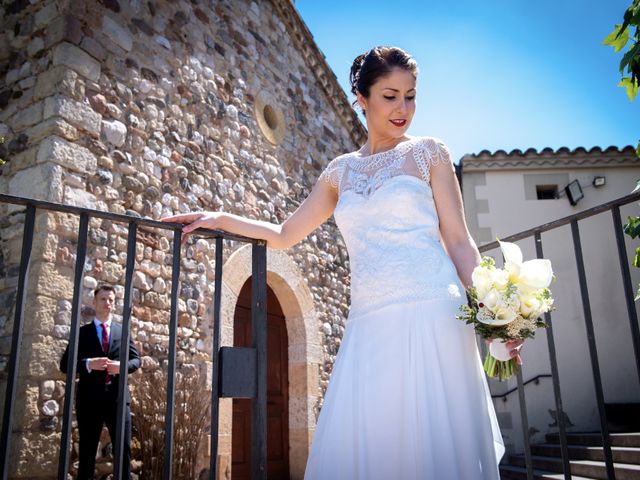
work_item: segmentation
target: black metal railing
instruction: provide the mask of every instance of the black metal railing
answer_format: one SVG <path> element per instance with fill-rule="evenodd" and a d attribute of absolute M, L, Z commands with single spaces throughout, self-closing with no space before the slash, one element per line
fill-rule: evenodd
<path fill-rule="evenodd" d="M 219 397 L 252 398 L 252 479 L 266 479 L 266 244 L 262 241 L 249 239 L 218 231 L 198 231 L 204 238 L 215 238 L 215 274 L 213 340 L 210 479 L 215 479 L 217 468 Z M 173 440 L 173 417 L 176 365 L 177 307 L 180 267 L 181 225 L 158 222 L 153 220 L 0 194 L 0 203 L 24 206 L 26 210 L 17 288 L 15 313 L 10 354 L 7 369 L 8 374 L 0 446 L 0 480 L 8 478 L 12 428 L 23 331 L 23 321 L 36 215 L 37 209 L 78 215 L 80 219 L 78 233 L 66 387 L 59 458 L 58 479 L 66 479 L 69 463 L 72 403 L 74 396 L 82 278 L 87 249 L 87 235 L 90 218 L 99 218 L 128 224 L 127 257 L 123 314 L 123 346 L 129 343 L 132 303 L 132 289 L 138 228 L 143 226 L 173 231 L 172 285 L 169 330 L 168 370 L 164 479 L 171 479 Z M 537 258 L 543 258 L 542 233 L 570 224 L 586 329 L 608 478 L 614 480 L 615 474 L 605 410 L 604 399 L 580 238 L 579 221 L 606 212 L 611 211 L 617 245 L 638 377 L 640 382 L 640 335 L 619 207 L 640 200 L 638 192 L 567 217 L 507 237 L 502 240 L 511 242 L 534 237 Z M 252 244 L 253 291 L 252 296 L 252 348 L 220 347 L 221 319 L 221 289 L 223 254 L 223 238 Z M 565 480 L 571 478 L 569 458 L 551 314 L 547 313 L 545 319 L 548 325 L 547 338 Z M 128 378 L 127 370 L 128 348 L 122 348 L 120 360 L 118 415 L 114 454 L 114 478 L 120 479 L 123 465 L 124 401 Z M 528 434 L 526 401 L 522 374 L 518 372 L 517 379 L 525 449 L 525 458 L 528 478 L 533 480 L 533 468 Z M 482 252 L 498 248 L 497 241 L 480 247 Z"/>
<path fill-rule="evenodd" d="M 215 239 L 215 272 L 211 415 L 210 479 L 215 479 L 217 470 L 219 399 L 223 397 L 252 398 L 252 439 L 251 470 L 253 479 L 266 479 L 266 417 L 267 366 L 266 317 L 266 243 L 220 231 L 197 230 L 199 236 Z M 72 405 L 74 399 L 81 303 L 81 286 L 87 250 L 88 223 L 93 217 L 128 224 L 127 255 L 122 322 L 122 345 L 129 345 L 132 308 L 133 281 L 138 228 L 142 226 L 173 231 L 171 302 L 169 326 L 168 379 L 166 393 L 164 479 L 172 479 L 174 411 L 178 317 L 178 299 L 181 257 L 181 225 L 125 215 L 0 194 L 0 204 L 24 206 L 26 210 L 24 225 L 11 349 L 7 366 L 8 373 L 0 445 L 0 480 L 8 479 L 17 383 L 20 367 L 24 314 L 36 215 L 36 211 L 49 211 L 79 215 L 79 223 L 74 278 L 74 285 L 64 406 L 58 465 L 58 480 L 66 480 L 69 469 Z M 221 291 L 224 239 L 252 244 L 252 348 L 220 347 L 221 325 Z M 129 348 L 122 348 L 120 352 L 119 388 L 114 456 L 114 479 L 122 479 L 126 395 L 128 378 L 127 368 Z M 246 361 L 233 361 L 240 356 Z"/>
<path fill-rule="evenodd" d="M 640 383 L 640 332 L 634 299 L 634 295 L 624 237 L 620 211 L 620 207 L 639 200 L 640 191 L 560 219 L 505 237 L 503 241 L 513 242 L 532 237 L 534 238 L 537 258 L 543 258 L 542 233 L 567 225 L 571 227 L 573 247 L 578 273 L 578 279 L 586 329 L 588 346 L 594 383 L 607 476 L 608 480 L 615 480 L 615 472 L 605 408 L 603 389 L 592 317 L 578 221 L 606 212 L 611 212 L 623 283 L 638 380 Z M 548 348 L 559 432 L 564 479 L 570 480 L 571 472 L 558 369 L 551 313 L 545 313 L 545 320 L 548 326 L 547 335 Z M 526 467 L 528 480 L 533 480 L 533 465 L 529 440 L 529 432 L 525 393 L 521 370 L 517 375 L 519 401 L 522 424 Z M 481 253 L 500 247 L 497 241 L 479 247 Z"/>
<path fill-rule="evenodd" d="M 531 383 L 538 385 L 541 378 L 552 378 L 552 374 L 540 374 L 526 381 L 524 381 L 522 385 L 523 387 Z M 509 390 L 501 394 L 495 394 L 491 396 L 493 400 L 494 399 L 502 398 L 503 401 L 506 402 L 509 395 L 514 392 L 518 392 L 518 387 Z"/>

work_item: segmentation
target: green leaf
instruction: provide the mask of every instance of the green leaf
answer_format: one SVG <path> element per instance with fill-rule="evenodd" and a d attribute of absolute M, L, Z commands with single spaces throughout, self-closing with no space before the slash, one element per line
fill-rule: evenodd
<path fill-rule="evenodd" d="M 633 15 L 633 6 L 630 6 L 625 12 L 623 18 L 623 23 L 621 27 L 621 30 L 626 30 L 628 26 L 631 22 Z"/>
<path fill-rule="evenodd" d="M 640 217 L 633 217 L 629 216 L 628 219 L 628 223 L 624 225 L 624 233 L 634 239 L 640 235 Z"/>
<path fill-rule="evenodd" d="M 628 25 L 637 25 L 640 20 L 640 3 L 638 0 L 634 0 L 634 1 L 625 12 L 623 18 L 624 20 L 622 25 L 622 29 L 626 29 Z"/>
<path fill-rule="evenodd" d="M 625 47 L 628 42 L 629 38 L 629 33 L 627 28 L 621 31 L 621 24 L 616 24 L 614 30 L 603 40 L 602 44 L 611 46 L 614 48 L 614 52 L 618 52 Z"/>
<path fill-rule="evenodd" d="M 640 43 L 635 43 L 624 55 L 620 63 L 619 67 L 620 73 L 624 73 L 625 67 L 629 73 L 633 73 L 636 69 L 638 65 L 636 65 L 638 57 L 640 57 Z"/>
<path fill-rule="evenodd" d="M 640 142 L 639 142 L 636 149 L 636 154 L 640 159 Z M 637 184 L 636 189 L 637 191 L 638 186 Z M 640 180 L 639 183 L 640 185 Z"/>
<path fill-rule="evenodd" d="M 483 256 L 485 257 L 482 257 L 482 261 L 480 265 L 487 268 L 491 268 L 495 266 L 495 260 L 491 257 L 487 256 Z"/>
<path fill-rule="evenodd" d="M 634 259 L 633 264 L 635 267 L 640 267 L 640 247 L 637 247 Z"/>
<path fill-rule="evenodd" d="M 634 82 L 631 78 L 627 77 L 623 77 L 618 86 L 620 87 L 624 87 L 629 98 L 632 103 L 638 92 L 638 88 L 639 86 L 637 81 Z"/>

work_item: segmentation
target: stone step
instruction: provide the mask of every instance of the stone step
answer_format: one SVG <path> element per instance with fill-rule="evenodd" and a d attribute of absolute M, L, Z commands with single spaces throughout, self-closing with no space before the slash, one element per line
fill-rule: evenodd
<path fill-rule="evenodd" d="M 520 467 L 509 465 L 500 465 L 500 472 L 501 480 L 527 480 L 527 471 L 525 467 Z M 564 475 L 561 473 L 557 473 L 534 469 L 533 474 L 535 480 L 547 480 L 551 479 L 556 480 L 564 480 Z M 596 480 L 590 477 L 587 477 L 572 475 L 571 480 Z"/>
<path fill-rule="evenodd" d="M 605 461 L 603 446 L 568 445 L 569 459 Z M 635 464 L 640 465 L 640 447 L 612 447 L 612 453 L 614 462 Z M 556 444 L 532 445 L 531 449 L 532 455 L 554 457 L 561 458 L 561 446 Z"/>
<path fill-rule="evenodd" d="M 571 445 L 602 446 L 602 440 L 600 432 L 590 432 L 588 433 L 567 433 L 567 443 Z M 631 432 L 627 433 L 611 433 L 609 436 L 611 446 L 630 447 L 640 447 L 640 432 Z M 558 433 L 554 433 L 545 435 L 546 442 L 550 444 L 559 444 L 560 442 Z"/>
<path fill-rule="evenodd" d="M 606 466 L 604 462 L 589 460 L 570 460 L 570 466 L 572 475 L 577 475 L 597 479 L 607 480 L 607 475 Z M 562 460 L 556 457 L 536 456 L 532 456 L 533 466 L 535 469 L 559 473 L 562 473 Z M 625 463 L 614 463 L 614 467 L 616 480 L 640 480 L 640 465 L 629 464 Z M 526 466 L 524 455 L 509 455 L 509 465 L 524 467 Z"/>

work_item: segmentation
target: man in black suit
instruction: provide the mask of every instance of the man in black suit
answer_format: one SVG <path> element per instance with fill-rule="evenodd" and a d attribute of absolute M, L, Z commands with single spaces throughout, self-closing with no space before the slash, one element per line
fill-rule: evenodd
<path fill-rule="evenodd" d="M 120 364 L 119 359 L 121 343 L 122 327 L 118 323 L 112 322 L 111 313 L 115 305 L 115 289 L 107 284 L 95 288 L 93 304 L 95 311 L 95 317 L 92 322 L 80 327 L 78 341 L 77 371 L 79 378 L 76 395 L 76 415 L 79 432 L 79 463 L 78 480 L 88 480 L 93 479 L 97 447 L 103 426 L 106 422 L 112 442 L 115 437 Z M 123 472 L 122 479 L 130 479 L 130 446 L 131 432 L 130 395 L 127 390 L 126 394 L 124 443 L 123 454 Z M 132 373 L 140 367 L 140 359 L 137 349 L 131 339 L 129 350 L 128 372 Z M 60 362 L 60 368 L 63 373 L 67 372 L 68 345 Z"/>

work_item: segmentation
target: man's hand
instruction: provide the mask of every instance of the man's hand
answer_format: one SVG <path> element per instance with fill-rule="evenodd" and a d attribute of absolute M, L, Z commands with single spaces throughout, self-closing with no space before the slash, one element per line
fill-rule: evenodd
<path fill-rule="evenodd" d="M 110 375 L 118 375 L 120 372 L 120 362 L 118 361 L 112 360 L 108 360 L 107 365 L 107 373 Z"/>
<path fill-rule="evenodd" d="M 109 360 L 107 357 L 98 357 L 96 358 L 91 358 L 87 360 L 87 366 L 89 370 L 97 370 L 102 371 L 107 369 L 107 367 Z"/>

